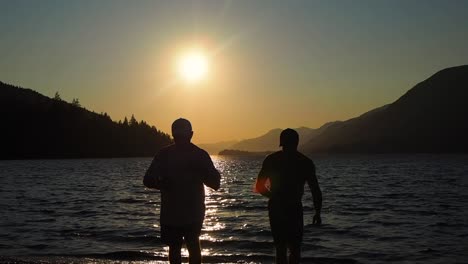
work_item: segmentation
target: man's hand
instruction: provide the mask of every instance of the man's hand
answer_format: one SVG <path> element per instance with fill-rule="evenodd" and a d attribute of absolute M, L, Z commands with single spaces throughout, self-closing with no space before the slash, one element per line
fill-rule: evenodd
<path fill-rule="evenodd" d="M 313 218 L 313 225 L 320 225 L 322 222 L 320 213 L 316 214 L 315 214 Z"/>

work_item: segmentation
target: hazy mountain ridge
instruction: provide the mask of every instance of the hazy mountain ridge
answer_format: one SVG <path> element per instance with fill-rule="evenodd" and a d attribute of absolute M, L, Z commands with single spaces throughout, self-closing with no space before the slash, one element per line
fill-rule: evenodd
<path fill-rule="evenodd" d="M 278 139 L 281 129 L 277 128 L 269 131 L 263 135 L 255 138 L 246 139 L 242 140 L 235 144 L 229 147 L 229 149 L 236 150 L 255 152 L 262 151 L 273 151 L 278 149 Z"/>
<path fill-rule="evenodd" d="M 153 156 L 159 148 L 172 142 L 170 136 L 158 130 L 154 126 L 150 126 L 143 121 L 139 122 L 133 117 L 128 121 L 115 123 L 106 113 L 100 114 L 95 113 L 81 107 L 77 100 L 74 104 L 63 101 L 59 98 L 52 99 L 35 91 L 7 84 L 0 82 L 0 113 L 4 118 L 4 125 L 0 131 L 0 159 L 56 158 L 118 157 L 139 156 Z"/>
<path fill-rule="evenodd" d="M 307 153 L 324 152 L 369 152 L 373 153 L 410 152 L 432 153 L 437 152 L 468 152 L 468 103 L 468 66 L 457 66 L 459 67 L 448 68 L 440 71 L 415 86 L 393 103 L 370 111 L 360 116 L 330 127 L 302 146 L 301 150 Z"/>
<path fill-rule="evenodd" d="M 265 134 L 255 138 L 247 139 L 241 141 L 229 147 L 229 149 L 234 150 L 253 152 L 275 151 L 279 149 L 279 137 L 282 130 L 283 129 L 277 128 L 269 131 Z M 300 134 L 300 138 L 309 137 L 309 134 L 313 133 L 314 129 L 304 127 L 294 129 Z"/>
<path fill-rule="evenodd" d="M 269 131 L 263 135 L 255 138 L 247 139 L 242 140 L 232 145 L 224 147 L 222 150 L 236 151 L 253 152 L 271 152 L 276 151 L 280 149 L 279 144 L 279 140 L 280 134 L 283 129 L 277 128 Z M 341 121 L 335 121 L 333 122 L 329 122 L 323 125 L 319 128 L 315 129 L 304 127 L 295 128 L 299 135 L 300 139 L 300 146 L 320 134 L 326 129 L 331 126 L 341 123 Z"/>

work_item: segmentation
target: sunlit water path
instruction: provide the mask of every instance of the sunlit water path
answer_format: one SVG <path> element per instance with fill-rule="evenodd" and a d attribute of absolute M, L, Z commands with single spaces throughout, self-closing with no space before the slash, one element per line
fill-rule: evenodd
<path fill-rule="evenodd" d="M 448 263 L 465 262 L 468 256 L 468 156 L 456 155 L 372 155 L 314 156 L 324 197 L 323 225 L 319 227 L 311 226 L 313 210 L 310 192 L 307 187 L 304 199 L 306 224 L 303 249 L 305 263 L 315 261 L 326 263 L 354 260 L 363 263 Z M 159 242 L 159 193 L 142 187 L 142 177 L 151 160 L 150 158 L 117 159 L 0 161 L 0 256 L 31 256 L 56 255 L 76 259 L 92 258 L 119 260 L 163 260 L 167 253 L 167 248 Z M 216 192 L 207 190 L 207 215 L 201 239 L 205 261 L 213 263 L 230 262 L 272 263 L 274 253 L 267 215 L 265 199 L 252 191 L 252 185 L 261 165 L 262 158 L 231 158 L 212 156 L 213 160 L 223 176 L 221 189 Z"/>

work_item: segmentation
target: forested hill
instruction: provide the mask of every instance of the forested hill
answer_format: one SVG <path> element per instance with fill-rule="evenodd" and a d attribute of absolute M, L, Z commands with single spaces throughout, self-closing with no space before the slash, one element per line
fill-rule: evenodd
<path fill-rule="evenodd" d="M 89 111 L 80 106 L 79 101 L 75 99 L 70 103 L 63 101 L 58 94 L 52 99 L 32 90 L 13 86 L 0 82 L 0 113 L 2 117 L 2 125 L 0 131 L 0 159 L 68 158 L 126 157 L 141 156 L 153 156 L 162 147 L 171 143 L 171 137 L 142 121 L 138 122 L 133 116 L 130 120 L 115 122 L 105 113 L 99 114 Z"/>

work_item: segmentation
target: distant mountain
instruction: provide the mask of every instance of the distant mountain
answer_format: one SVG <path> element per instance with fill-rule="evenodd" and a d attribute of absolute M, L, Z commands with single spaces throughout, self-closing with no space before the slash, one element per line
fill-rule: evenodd
<path fill-rule="evenodd" d="M 206 151 L 210 154 L 217 154 L 221 151 L 225 149 L 227 149 L 238 142 L 239 141 L 233 140 L 231 141 L 225 141 L 214 143 L 201 144 L 197 144 L 197 146 L 198 146 Z"/>
<path fill-rule="evenodd" d="M 277 128 L 271 130 L 265 134 L 256 138 L 248 139 L 243 140 L 226 148 L 226 149 L 252 152 L 256 152 L 275 151 L 279 149 L 279 140 L 280 134 L 283 129 Z M 321 127 L 317 129 L 314 129 L 306 127 L 295 128 L 299 135 L 300 139 L 300 145 L 307 142 L 311 139 L 318 135 L 327 128 L 332 125 L 340 123 L 340 121 L 336 121 L 334 122 L 330 122 L 325 124 Z"/>
<path fill-rule="evenodd" d="M 171 143 L 170 136 L 158 130 L 154 126 L 150 126 L 143 121 L 138 122 L 133 116 L 128 122 L 126 118 L 123 122 L 113 122 L 107 114 L 96 114 L 81 107 L 77 99 L 71 104 L 61 100 L 58 94 L 52 99 L 32 90 L 13 86 L 0 82 L 0 114 L 2 118 L 2 129 L 0 129 L 0 159 L 58 158 L 118 157 L 139 156 L 152 156 L 163 146 Z"/>
<path fill-rule="evenodd" d="M 409 152 L 430 153 L 453 152 L 468 152 L 468 66 L 458 66 L 440 71 L 411 89 L 394 103 L 375 109 L 355 118 L 331 126 L 305 144 L 301 148 L 305 153 L 326 152 L 359 152 L 382 153 Z"/>
<path fill-rule="evenodd" d="M 252 152 L 269 151 L 273 151 L 278 149 L 279 140 L 279 136 L 282 129 L 276 128 L 278 129 L 273 129 L 269 131 L 265 134 L 255 138 L 247 139 L 242 140 L 235 144 L 229 147 L 229 149 L 234 150 L 248 151 Z"/>

